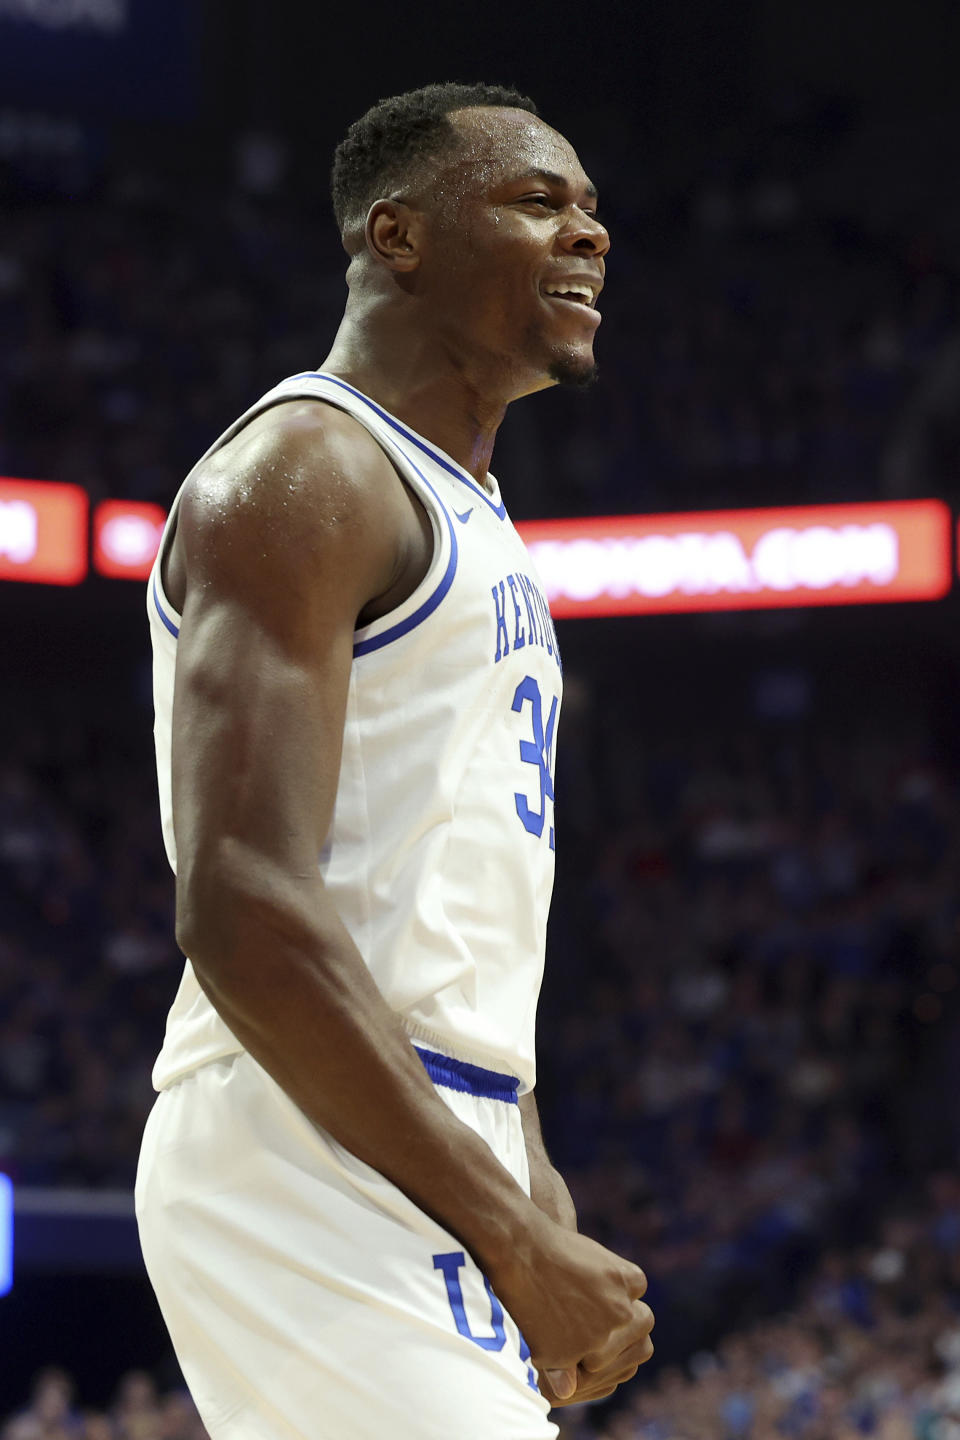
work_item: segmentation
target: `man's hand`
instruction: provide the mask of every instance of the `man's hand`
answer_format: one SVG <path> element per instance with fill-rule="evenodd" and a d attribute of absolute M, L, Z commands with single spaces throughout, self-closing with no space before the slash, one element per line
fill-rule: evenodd
<path fill-rule="evenodd" d="M 650 1335 L 653 1314 L 642 1300 L 647 1284 L 643 1270 L 586 1237 L 564 1229 L 542 1215 L 522 1251 L 515 1251 L 503 1264 L 486 1267 L 494 1289 L 518 1324 L 530 1347 L 532 1361 L 544 1381 L 543 1392 L 550 1403 L 572 1403 L 608 1394 L 654 1353 Z"/>
<path fill-rule="evenodd" d="M 583 1403 L 607 1397 L 620 1385 L 633 1378 L 640 1366 L 652 1357 L 654 1348 L 650 1335 L 654 1322 L 653 1311 L 642 1301 L 636 1301 L 633 1323 L 619 1336 L 624 1346 L 617 1354 L 586 1358 L 573 1370 L 546 1370 L 539 1373 L 540 1392 L 552 1407 Z"/>

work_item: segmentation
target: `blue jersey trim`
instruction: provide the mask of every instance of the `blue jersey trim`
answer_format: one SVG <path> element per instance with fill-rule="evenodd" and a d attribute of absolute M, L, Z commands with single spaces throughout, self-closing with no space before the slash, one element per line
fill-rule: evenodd
<path fill-rule="evenodd" d="M 503 502 L 496 506 L 482 487 L 449 460 L 438 450 L 406 427 L 388 412 L 344 381 L 325 372 L 303 372 L 289 379 L 320 378 L 345 390 L 370 408 L 386 423 L 426 454 L 437 464 L 464 485 L 487 505 L 500 520 L 505 520 L 507 511 Z"/>
<path fill-rule="evenodd" d="M 160 618 L 164 625 L 174 638 L 178 638 L 179 633 L 179 629 L 172 620 L 166 614 L 161 604 L 157 586 L 156 576 L 154 574 L 153 584 L 152 588 L 155 605 Z"/>
<path fill-rule="evenodd" d="M 435 1084 L 479 1097 L 499 1100 L 512 1104 L 518 1104 L 519 1078 L 497 1073 L 414 1045 L 414 1047 L 428 1074 Z"/>
<path fill-rule="evenodd" d="M 444 518 L 449 532 L 451 545 L 450 554 L 445 572 L 436 588 L 419 607 L 408 616 L 380 633 L 354 643 L 352 652 L 354 658 L 376 651 L 411 631 L 423 621 L 439 606 L 453 583 L 458 563 L 458 545 L 453 524 L 437 492 L 420 470 L 408 457 L 404 457 L 418 476 L 434 497 Z"/>
<path fill-rule="evenodd" d="M 445 521 L 450 537 L 450 553 L 446 569 L 436 588 L 411 614 L 377 634 L 355 642 L 353 646 L 353 657 L 357 658 L 380 649 L 411 631 L 436 610 L 450 589 L 457 570 L 459 550 L 455 528 L 440 495 L 421 470 L 407 455 L 403 457 L 432 495 Z M 348 391 L 352 387 L 344 386 Z"/>
<path fill-rule="evenodd" d="M 388 626 L 384 631 L 354 643 L 352 654 L 356 658 L 380 649 L 414 629 L 438 607 L 451 587 L 457 570 L 459 551 L 455 528 L 440 495 L 418 466 L 406 456 L 404 458 L 434 498 L 445 521 L 450 538 L 451 548 L 446 569 L 436 588 L 419 607 L 404 619 Z M 292 378 L 323 378 L 339 386 L 366 403 L 396 430 L 429 454 L 459 479 L 458 472 L 391 417 L 359 392 L 323 372 L 304 372 Z M 174 638 L 178 638 L 180 630 L 162 608 L 155 575 L 153 585 L 153 598 L 161 621 Z"/>

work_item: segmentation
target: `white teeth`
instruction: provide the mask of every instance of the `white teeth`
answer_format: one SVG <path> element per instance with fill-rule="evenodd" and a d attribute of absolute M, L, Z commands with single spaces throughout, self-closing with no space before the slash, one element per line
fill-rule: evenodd
<path fill-rule="evenodd" d="M 593 291 L 588 285 L 567 282 L 561 285 L 550 285 L 544 286 L 545 293 L 558 296 L 573 295 L 581 296 L 590 303 L 593 299 Z"/>

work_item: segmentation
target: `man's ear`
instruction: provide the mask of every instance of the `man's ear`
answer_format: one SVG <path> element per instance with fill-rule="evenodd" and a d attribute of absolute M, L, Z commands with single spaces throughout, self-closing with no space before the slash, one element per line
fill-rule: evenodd
<path fill-rule="evenodd" d="M 416 269 L 420 262 L 420 215 L 400 200 L 379 199 L 370 207 L 365 224 L 365 241 L 367 250 L 376 261 L 395 272 L 408 273 Z"/>

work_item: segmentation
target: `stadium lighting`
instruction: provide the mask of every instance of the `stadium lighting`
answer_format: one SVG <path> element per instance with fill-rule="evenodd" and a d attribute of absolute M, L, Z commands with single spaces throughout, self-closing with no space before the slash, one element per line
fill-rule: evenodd
<path fill-rule="evenodd" d="M 159 505 L 107 499 L 96 506 L 93 515 L 93 565 L 95 570 L 104 576 L 120 578 L 145 579 L 149 576 L 159 545 L 167 514 Z"/>
<path fill-rule="evenodd" d="M 88 567 L 87 535 L 89 504 L 87 492 L 80 486 L 53 482 L 24 480 L 4 477 L 0 479 L 0 578 L 50 584 L 75 585 L 84 579 Z"/>
<path fill-rule="evenodd" d="M 0 1296 L 10 1292 L 13 1284 L 13 1187 L 11 1179 L 5 1174 L 0 1173 Z"/>

